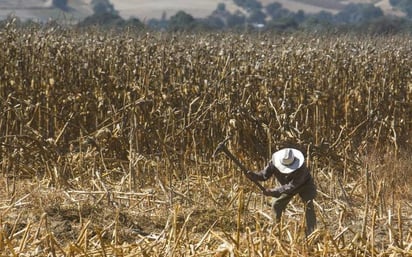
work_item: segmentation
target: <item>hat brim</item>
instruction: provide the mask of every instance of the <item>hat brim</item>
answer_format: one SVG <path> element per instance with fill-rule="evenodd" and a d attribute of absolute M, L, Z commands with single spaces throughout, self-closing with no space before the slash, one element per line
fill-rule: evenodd
<path fill-rule="evenodd" d="M 298 169 L 303 165 L 304 161 L 304 156 L 302 152 L 296 149 L 291 148 L 292 151 L 295 158 L 294 162 L 291 164 L 286 166 L 281 163 L 281 159 L 282 159 L 285 153 L 286 149 L 283 149 L 276 152 L 272 155 L 272 162 L 275 167 L 282 173 L 284 174 L 288 174 L 293 172 Z"/>

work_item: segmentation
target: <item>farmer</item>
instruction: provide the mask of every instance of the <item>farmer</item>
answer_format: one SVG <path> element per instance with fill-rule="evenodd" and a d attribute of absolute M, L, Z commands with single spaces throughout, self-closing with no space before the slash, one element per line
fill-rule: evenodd
<path fill-rule="evenodd" d="M 246 176 L 253 181 L 265 181 L 274 175 L 281 185 L 275 188 L 265 190 L 263 194 L 267 196 L 271 196 L 275 198 L 273 202 L 272 206 L 277 222 L 280 221 L 282 213 L 294 195 L 299 194 L 305 205 L 306 231 L 306 235 L 310 235 L 316 227 L 316 219 L 313 202 L 316 195 L 316 187 L 309 170 L 304 163 L 304 156 L 302 152 L 296 149 L 290 148 L 286 148 L 275 152 L 272 156 L 272 158 L 264 169 L 258 172 L 247 171 Z"/>

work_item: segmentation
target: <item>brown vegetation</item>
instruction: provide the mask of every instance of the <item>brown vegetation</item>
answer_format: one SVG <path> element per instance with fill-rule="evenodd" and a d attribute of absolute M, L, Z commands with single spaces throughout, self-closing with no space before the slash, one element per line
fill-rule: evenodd
<path fill-rule="evenodd" d="M 11 24 L 0 32 L 1 165 L 0 194 L 0 256 L 199 256 L 355 256 L 411 255 L 412 244 L 410 192 L 411 177 L 412 85 L 411 39 L 406 37 L 358 38 L 347 36 L 307 36 L 283 37 L 266 35 L 259 38 L 233 34 L 213 35 L 182 35 L 115 33 L 50 29 L 17 29 Z M 227 135 L 232 135 L 231 148 L 249 168 L 257 169 L 265 165 L 271 153 L 282 146 L 293 144 L 305 151 L 319 189 L 316 204 L 320 228 L 308 238 L 304 238 L 302 219 L 303 207 L 299 201 L 292 202 L 280 227 L 273 224 L 267 198 L 263 197 L 225 157 L 210 159 L 214 148 Z"/>

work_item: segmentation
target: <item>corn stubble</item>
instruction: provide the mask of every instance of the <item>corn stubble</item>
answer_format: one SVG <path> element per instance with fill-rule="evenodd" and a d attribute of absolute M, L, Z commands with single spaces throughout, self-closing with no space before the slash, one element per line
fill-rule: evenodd
<path fill-rule="evenodd" d="M 257 39 L 252 36 L 233 34 L 173 35 L 150 33 L 83 31 L 54 28 L 21 29 L 10 23 L 0 31 L 0 96 L 1 100 L 0 141 L 1 147 L 0 256 L 346 256 L 407 256 L 412 254 L 411 207 L 410 203 L 412 118 L 412 42 L 408 36 L 386 37 L 322 36 L 297 35 L 284 37 L 264 35 Z M 218 143 L 229 134 L 232 138 L 228 147 L 252 170 L 265 165 L 272 151 L 286 145 L 295 145 L 308 152 L 307 159 L 318 186 L 316 205 L 319 227 L 313 234 L 305 239 L 303 217 L 304 207 L 298 199 L 292 201 L 281 224 L 274 224 L 268 200 L 223 156 L 212 159 L 211 154 Z M 274 182 L 265 182 L 267 187 L 274 186 Z"/>

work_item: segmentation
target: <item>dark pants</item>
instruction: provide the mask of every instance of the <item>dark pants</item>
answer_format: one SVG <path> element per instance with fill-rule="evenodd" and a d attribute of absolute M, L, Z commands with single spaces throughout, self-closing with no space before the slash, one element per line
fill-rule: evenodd
<path fill-rule="evenodd" d="M 277 198 L 275 198 L 272 205 L 274 213 L 275 213 L 276 221 L 279 222 L 281 218 L 282 214 L 285 209 L 287 205 L 296 194 L 298 193 L 305 205 L 306 232 L 306 235 L 310 235 L 314 230 L 316 226 L 316 218 L 313 201 L 316 196 L 316 187 L 312 180 L 300 187 L 294 194 L 282 194 Z"/>

